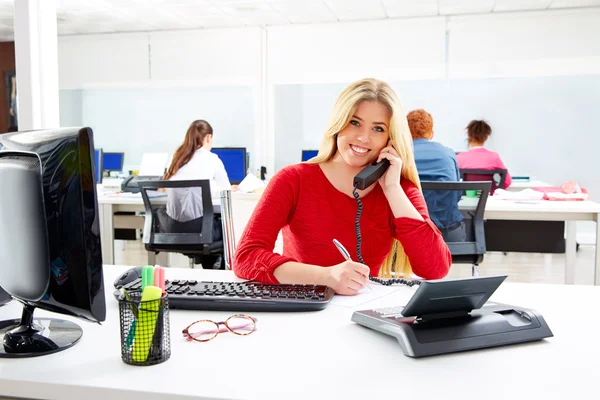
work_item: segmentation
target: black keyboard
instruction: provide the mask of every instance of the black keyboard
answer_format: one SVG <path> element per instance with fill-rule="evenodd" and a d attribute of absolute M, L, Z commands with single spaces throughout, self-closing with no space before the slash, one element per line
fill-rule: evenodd
<path fill-rule="evenodd" d="M 245 282 L 218 282 L 187 280 L 166 281 L 166 290 L 169 300 L 169 308 L 174 309 L 207 310 L 236 311 L 314 311 L 324 309 L 331 300 L 334 294 L 334 290 L 326 286 L 314 285 L 266 284 L 251 281 Z M 141 278 L 137 279 L 123 286 L 128 291 L 137 291 L 141 289 Z"/>

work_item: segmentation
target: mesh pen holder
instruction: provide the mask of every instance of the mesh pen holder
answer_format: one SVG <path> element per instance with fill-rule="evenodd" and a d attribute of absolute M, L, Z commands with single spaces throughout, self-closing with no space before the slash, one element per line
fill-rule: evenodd
<path fill-rule="evenodd" d="M 121 353 L 122 360 L 128 364 L 145 366 L 159 364 L 169 359 L 171 354 L 168 299 L 166 295 L 157 300 L 141 301 L 142 292 L 129 292 L 129 299 L 119 299 L 120 323 Z"/>

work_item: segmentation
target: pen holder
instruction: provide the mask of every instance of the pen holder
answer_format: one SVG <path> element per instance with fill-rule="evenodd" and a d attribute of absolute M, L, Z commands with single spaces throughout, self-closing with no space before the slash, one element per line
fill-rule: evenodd
<path fill-rule="evenodd" d="M 159 364 L 169 359 L 171 354 L 168 299 L 166 295 L 159 299 L 147 301 L 141 301 L 142 292 L 129 292 L 129 300 L 124 298 L 119 301 L 120 322 L 121 358 L 126 364 L 145 366 Z"/>

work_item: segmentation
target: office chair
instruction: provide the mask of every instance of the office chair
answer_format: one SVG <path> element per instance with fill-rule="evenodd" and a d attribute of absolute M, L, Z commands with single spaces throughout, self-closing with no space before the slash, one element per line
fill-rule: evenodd
<path fill-rule="evenodd" d="M 464 242 L 446 242 L 449 248 L 452 256 L 452 262 L 462 264 L 472 264 L 472 276 L 479 276 L 478 266 L 483 260 L 486 249 L 486 245 L 484 223 L 484 213 L 486 204 L 491 188 L 491 182 L 444 182 L 422 181 L 421 183 L 423 192 L 427 203 L 427 191 L 459 191 L 461 194 L 468 190 L 474 190 L 478 192 L 478 198 L 468 198 L 463 197 L 459 203 L 459 210 L 464 218 L 466 238 Z M 434 210 L 438 209 L 435 204 L 430 204 L 431 200 L 427 204 L 430 213 Z"/>
<path fill-rule="evenodd" d="M 173 181 L 153 180 L 151 181 L 139 181 L 138 183 L 146 211 L 143 239 L 146 250 L 156 253 L 163 252 L 171 252 L 180 253 L 190 258 L 190 267 L 194 268 L 194 264 L 202 264 L 204 268 L 219 268 L 223 253 L 223 242 L 220 236 L 220 224 L 215 223 L 209 180 L 189 180 Z M 190 190 L 200 188 L 202 199 L 202 217 L 183 222 L 178 221 L 167 214 L 166 207 L 168 197 L 157 192 L 160 188 L 171 189 L 185 189 Z M 213 258 L 218 261 L 212 264 Z M 207 260 L 211 260 L 210 264 Z"/>
<path fill-rule="evenodd" d="M 491 170 L 481 169 L 459 169 L 460 175 L 463 181 L 492 181 L 492 187 L 489 194 L 493 195 L 496 189 L 499 188 L 504 189 L 507 171 L 506 169 L 495 169 Z"/>

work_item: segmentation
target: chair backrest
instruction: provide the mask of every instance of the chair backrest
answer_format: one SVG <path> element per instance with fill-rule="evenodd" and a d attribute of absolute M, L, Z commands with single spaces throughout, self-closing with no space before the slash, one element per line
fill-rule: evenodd
<path fill-rule="evenodd" d="M 463 196 L 458 204 L 458 207 L 464 219 L 466 234 L 466 240 L 463 242 L 446 242 L 452 255 L 453 263 L 466 263 L 479 264 L 483 259 L 486 249 L 484 222 L 484 213 L 491 186 L 491 182 L 487 181 L 481 182 L 438 182 L 422 181 L 421 183 L 424 194 L 428 191 L 457 191 L 464 193 L 467 191 L 477 191 L 477 197 L 469 197 Z"/>
<path fill-rule="evenodd" d="M 493 195 L 496 189 L 499 188 L 504 189 L 505 179 L 506 181 L 507 169 L 461 169 L 459 170 L 462 181 L 492 181 L 492 186 L 490 192 Z"/>
<path fill-rule="evenodd" d="M 145 220 L 143 241 L 147 249 L 151 249 L 165 245 L 174 246 L 180 245 L 185 247 L 198 246 L 198 251 L 201 251 L 203 247 L 207 248 L 213 241 L 213 227 L 214 215 L 209 180 L 179 180 L 173 181 L 151 180 L 138 182 L 145 208 Z M 184 221 L 179 221 L 167 214 L 168 193 L 159 192 L 159 189 L 177 189 L 186 190 L 192 190 L 200 188 L 202 199 L 202 217 Z"/>
<path fill-rule="evenodd" d="M 237 244 L 260 199 L 260 194 L 248 193 L 239 193 L 226 190 L 221 192 L 221 211 L 223 238 L 223 242 L 225 254 L 225 263 L 226 269 L 233 269 L 233 261 Z M 275 245 L 274 251 L 280 254 L 283 252 L 283 241 L 281 232 L 279 232 Z"/>

